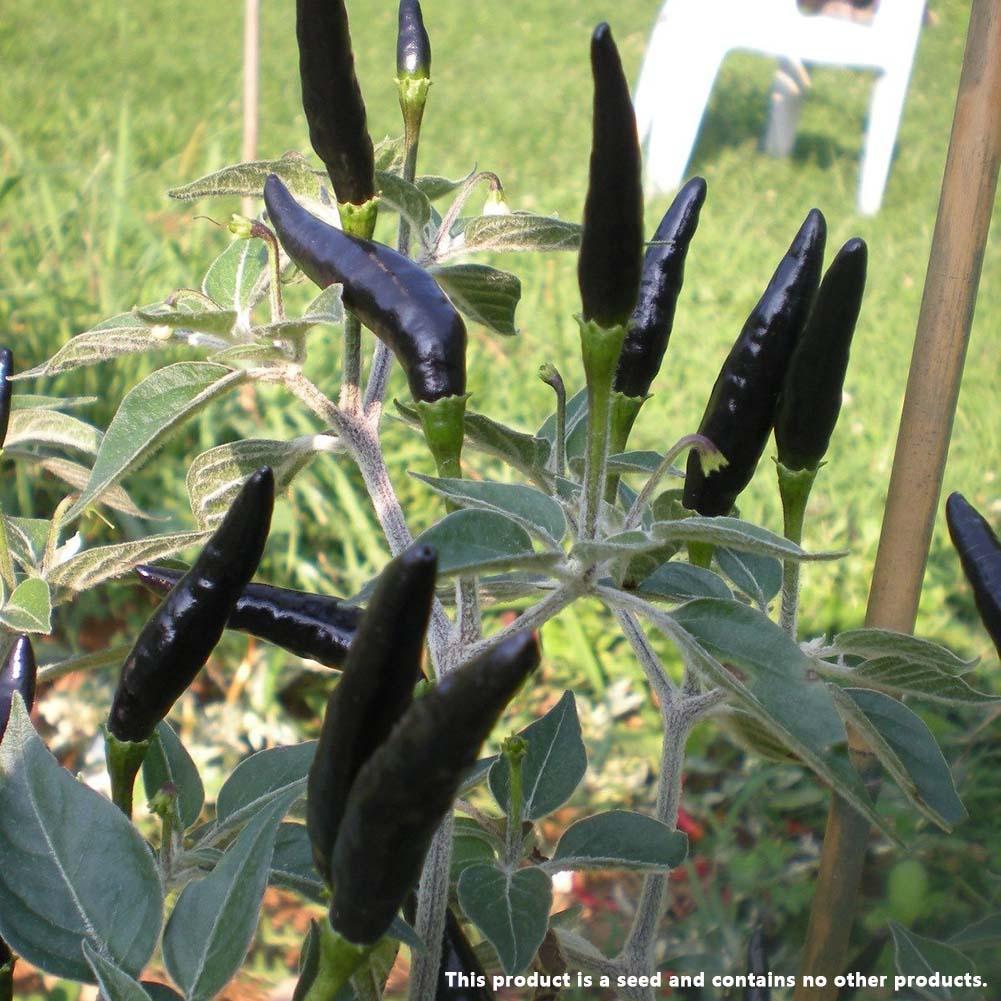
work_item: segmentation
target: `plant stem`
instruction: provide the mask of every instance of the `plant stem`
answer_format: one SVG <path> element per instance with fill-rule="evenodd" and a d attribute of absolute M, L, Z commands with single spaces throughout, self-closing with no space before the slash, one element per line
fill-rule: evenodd
<path fill-rule="evenodd" d="M 355 315 L 349 312 L 345 316 L 343 340 L 343 371 L 340 401 L 341 408 L 351 414 L 359 413 L 361 404 L 360 389 L 361 361 L 361 323 Z M 350 235 L 370 240 L 374 232 L 377 215 L 377 199 L 373 198 L 361 206 L 338 204 L 343 230 Z"/>
<path fill-rule="evenodd" d="M 676 700 L 679 694 L 676 686 L 665 670 L 632 612 L 619 608 L 614 613 L 624 634 L 632 647 L 652 688 L 656 692 L 662 708 L 671 706 Z"/>
<path fill-rule="evenodd" d="M 304 997 L 304 1001 L 334 1001 L 338 993 L 367 959 L 374 946 L 353 945 L 332 929 L 328 920 L 324 918 L 319 923 L 319 959 L 316 977 Z"/>
<path fill-rule="evenodd" d="M 435 835 L 423 868 L 418 890 L 418 904 L 415 929 L 427 948 L 412 955 L 408 995 L 409 1001 L 426 1001 L 435 997 L 443 934 L 447 916 L 452 840 L 454 825 L 453 814 L 449 811 Z"/>
<path fill-rule="evenodd" d="M 550 363 L 545 363 L 540 368 L 540 378 L 553 389 L 556 397 L 555 446 L 553 458 L 553 471 L 556 476 L 565 477 L 566 421 L 566 390 L 564 381 L 555 366 Z"/>
<path fill-rule="evenodd" d="M 527 741 L 522 737 L 515 735 L 506 739 L 502 747 L 502 754 L 508 763 L 509 778 L 506 837 L 506 860 L 509 867 L 515 868 L 521 857 L 523 808 L 522 767 L 528 748 Z"/>
<path fill-rule="evenodd" d="M 582 354 L 587 382 L 588 412 L 587 442 L 580 522 L 582 540 L 596 539 L 600 507 L 604 493 L 609 438 L 612 397 L 611 387 L 617 362 L 625 335 L 625 329 L 622 325 L 606 329 L 591 321 L 580 320 Z"/>
<path fill-rule="evenodd" d="M 794 471 L 777 462 L 779 488 L 783 511 L 785 537 L 798 545 L 801 543 L 807 503 L 818 469 Z M 783 561 L 783 578 L 780 620 L 782 626 L 791 638 L 796 639 L 801 567 L 799 561 L 788 559 Z"/>
<path fill-rule="evenodd" d="M 609 454 L 615 454 L 625 451 L 631 430 L 640 410 L 647 397 L 631 397 L 617 391 L 613 391 L 611 405 Z M 619 474 L 610 474 L 607 479 L 605 491 L 605 501 L 610 504 L 615 504 L 618 491 Z"/>
<path fill-rule="evenodd" d="M 149 740 L 140 742 L 122 741 L 107 731 L 105 742 L 107 768 L 111 782 L 112 800 L 131 821 L 133 812 L 133 796 L 135 780 L 149 747 Z"/>

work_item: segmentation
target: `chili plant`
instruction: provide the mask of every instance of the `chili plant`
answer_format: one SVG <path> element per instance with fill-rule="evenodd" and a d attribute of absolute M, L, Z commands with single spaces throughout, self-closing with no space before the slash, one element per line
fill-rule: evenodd
<path fill-rule="evenodd" d="M 119 650 L 40 667 L 39 680 L 125 661 L 106 741 L 116 804 L 74 779 L 47 750 L 28 718 L 29 686 L 0 686 L 6 730 L 0 749 L 0 935 L 0 975 L 9 983 L 15 955 L 56 976 L 97 983 L 109 1001 L 179 997 L 173 989 L 138 982 L 155 952 L 187 1001 L 214 998 L 244 964 L 268 883 L 328 908 L 304 941 L 297 999 L 379 998 L 400 944 L 410 951 L 409 998 L 448 997 L 448 973 L 479 971 L 471 934 L 508 976 L 534 971 L 558 984 L 570 968 L 632 1000 L 654 997 L 647 979 L 671 956 L 670 929 L 663 926 L 669 872 L 686 859 L 686 836 L 677 829 L 687 737 L 698 722 L 714 716 L 751 748 L 793 757 L 893 841 L 898 838 L 848 759 L 846 725 L 856 728 L 915 811 L 946 831 L 965 817 L 946 762 L 927 726 L 900 696 L 965 707 L 994 702 L 963 680 L 971 665 L 932 641 L 866 628 L 801 643 L 796 633 L 800 565 L 843 555 L 802 549 L 805 505 L 832 432 L 864 284 L 866 246 L 850 240 L 823 277 L 825 218 L 809 214 L 723 364 L 697 432 L 655 453 L 627 448 L 663 358 L 707 186 L 698 178 L 684 187 L 644 252 L 641 162 L 628 88 L 609 26 L 592 34 L 593 143 L 583 224 L 508 209 L 498 175 L 478 170 L 457 181 L 416 170 L 430 77 L 430 44 L 417 2 L 401 2 L 397 69 L 404 136 L 371 143 L 343 5 L 299 0 L 296 19 L 304 106 L 321 169 L 299 154 L 227 167 L 170 192 L 175 198 L 264 197 L 266 215 L 231 220 L 235 238 L 195 287 L 103 321 L 18 378 L 37 378 L 183 344 L 198 356 L 160 366 L 127 394 L 104 433 L 68 412 L 86 401 L 13 394 L 5 457 L 60 475 L 73 489 L 49 518 L 0 521 L 1 626 L 9 633 L 49 633 L 53 612 L 80 592 L 133 573 L 167 597 L 126 658 Z M 575 602 L 599 603 L 623 633 L 645 675 L 664 733 L 653 813 L 614 810 L 578 819 L 549 844 L 540 824 L 575 793 L 588 761 L 572 690 L 492 756 L 477 757 L 501 712 L 539 660 L 535 633 Z M 207 808 L 200 774 L 165 716 L 226 628 L 245 631 L 344 672 L 333 684 L 320 742 L 273 747 L 242 761 Z M 579 252 L 581 371 L 561 373 L 540 358 L 555 410 L 535 433 L 476 412 L 466 391 L 467 321 L 512 336 L 521 283 L 514 275 L 471 259 L 489 252 Z M 350 462 L 360 473 L 395 561 L 352 600 L 288 591 L 279 581 L 250 583 L 267 534 L 271 499 L 318 462 Z M 137 513 L 121 484 L 194 415 L 241 386 L 276 385 L 316 419 L 315 432 L 289 440 L 239 440 L 195 456 L 186 476 L 195 529 L 85 549 L 71 526 L 89 511 Z M 637 870 L 645 875 L 622 949 L 606 956 L 567 915 L 552 916 L 552 873 L 575 869 Z M 415 539 L 384 461 L 381 433 L 390 416 L 424 437 L 437 475 L 413 472 L 443 502 L 444 516 Z M 785 534 L 742 520 L 734 509 L 775 428 Z M 342 329 L 342 384 L 333 392 L 307 378 L 303 364 L 329 329 Z M 894 927 L 900 969 L 957 952 Z M 150 842 L 131 821 L 133 781 L 140 769 L 160 830 Z M 289 314 L 285 292 L 299 272 L 320 288 L 304 311 Z M 384 406 L 393 357 L 404 369 L 412 398 Z M 188 574 L 148 565 L 199 545 L 204 549 Z M 683 667 L 672 671 L 656 653 L 653 633 L 673 643 Z M 91 454 L 89 467 L 62 457 L 65 446 Z M 760 940 L 752 948 L 752 977 L 764 977 Z M 396 227 L 395 249 L 373 237 Z M 27 663 L 19 640 L 7 665 Z M 378 338 L 368 353 L 362 326 Z M 469 208 L 485 188 L 483 211 Z"/>

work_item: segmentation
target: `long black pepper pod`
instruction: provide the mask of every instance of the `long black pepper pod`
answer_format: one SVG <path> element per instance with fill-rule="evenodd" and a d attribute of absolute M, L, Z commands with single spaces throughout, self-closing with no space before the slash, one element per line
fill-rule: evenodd
<path fill-rule="evenodd" d="M 827 225 L 821 212 L 814 208 L 807 216 L 788 251 L 780 263 L 764 293 L 746 321 L 717 378 L 698 430 L 721 450 L 729 465 L 705 476 L 696 451 L 690 452 L 683 497 L 683 506 L 706 516 L 726 515 L 739 494 L 749 484 L 773 426 L 778 400 L 795 346 L 807 321 L 820 280 Z"/>
<path fill-rule="evenodd" d="M 699 215 L 706 196 L 707 187 L 704 179 L 696 177 L 688 181 L 677 194 L 658 227 L 644 257 L 638 299 L 630 317 L 612 388 L 630 397 L 645 397 L 661 365 L 671 334 L 677 301 L 683 285 L 685 261 L 690 243 L 698 226 Z"/>
<path fill-rule="evenodd" d="M 1001 655 L 1001 544 L 990 525 L 960 493 L 954 492 L 948 498 L 946 508 L 947 524 L 953 544 L 959 556 L 964 573 L 972 588 L 977 610 L 986 629 Z"/>
<path fill-rule="evenodd" d="M 274 644 L 299 656 L 332 667 L 338 667 L 343 663 L 362 617 L 362 610 L 333 597 L 258 583 L 249 583 L 243 590 L 226 624 L 226 628 L 246 633 Z M 136 566 L 136 573 L 147 587 L 155 593 L 166 594 L 183 577 L 183 571 L 146 565 Z"/>
<path fill-rule="evenodd" d="M 338 202 L 358 205 L 370 200 L 375 194 L 373 146 L 367 128 L 365 106 L 356 76 L 347 14 L 343 0 L 296 0 L 296 28 L 303 105 L 310 133 L 311 144 L 327 169 Z"/>
<path fill-rule="evenodd" d="M 27 709 L 31 709 L 34 701 L 37 673 L 37 666 L 31 642 L 27 635 L 19 635 L 14 641 L 0 667 L 0 740 L 4 735 L 9 718 L 14 692 L 20 693 Z M 0 966 L 5 965 L 0 958 Z"/>
<path fill-rule="evenodd" d="M 201 670 L 221 636 L 240 595 L 258 567 L 268 534 L 274 499 L 274 477 L 270 467 L 261 467 L 249 477 L 221 522 L 190 569 L 173 588 L 144 627 L 123 666 L 109 716 L 108 731 L 120 741 L 144 742 Z"/>
<path fill-rule="evenodd" d="M 401 0 L 399 7 L 397 50 L 397 77 L 401 80 L 406 78 L 419 79 L 426 79 L 430 76 L 431 62 L 431 49 L 429 36 L 425 28 L 421 6 L 419 0 Z"/>
<path fill-rule="evenodd" d="M 465 666 L 445 676 L 431 691 L 411 704 L 387 740 L 373 753 L 353 784 L 335 847 L 331 872 L 333 892 L 330 915 L 331 926 L 352 943 L 372 943 L 383 935 L 418 878 L 433 835 L 451 807 L 465 773 L 475 762 L 481 746 L 517 689 L 540 660 L 536 636 L 526 630 L 513 636 Z"/>
<path fill-rule="evenodd" d="M 589 183 L 583 216 L 583 231 L 578 263 L 578 275 L 584 318 L 606 328 L 626 324 L 636 304 L 642 268 L 643 244 L 643 203 L 640 149 L 630 91 L 609 25 L 602 23 L 593 32 L 591 43 L 591 60 L 594 83 L 592 145 Z"/>
<path fill-rule="evenodd" d="M 391 349 L 405 371 L 414 399 L 427 402 L 465 393 L 466 328 L 458 312 L 430 274 L 407 257 L 382 244 L 353 237 L 315 217 L 297 203 L 279 178 L 271 174 L 265 183 L 264 196 L 270 220 L 289 257 L 321 289 L 338 282 L 343 285 L 343 304 Z"/>
<path fill-rule="evenodd" d="M 5 348 L 0 351 L 0 449 L 4 445 L 10 417 L 13 383 L 9 380 L 13 373 L 13 358 L 10 350 Z"/>
<path fill-rule="evenodd" d="M 434 548 L 415 544 L 389 563 L 382 571 L 366 608 L 339 681 L 330 694 L 315 758 L 308 775 L 307 824 L 317 870 L 329 882 L 332 856 L 349 795 L 361 768 L 386 738 L 410 704 L 415 685 L 421 676 L 421 658 L 435 589 L 437 558 Z"/>
<path fill-rule="evenodd" d="M 865 287 L 867 264 L 867 247 L 863 240 L 854 238 L 842 247 L 824 276 L 810 317 L 792 357 L 783 387 L 775 422 L 775 436 L 779 461 L 790 470 L 816 469 L 825 455 L 840 412 L 843 387 L 852 339 L 860 310 Z"/>
<path fill-rule="evenodd" d="M 747 972 L 761 977 L 766 977 L 770 971 L 763 928 L 759 925 L 754 930 L 748 945 L 747 964 Z M 743 1001 L 770 1001 L 772 991 L 767 987 L 748 986 L 743 991 Z"/>

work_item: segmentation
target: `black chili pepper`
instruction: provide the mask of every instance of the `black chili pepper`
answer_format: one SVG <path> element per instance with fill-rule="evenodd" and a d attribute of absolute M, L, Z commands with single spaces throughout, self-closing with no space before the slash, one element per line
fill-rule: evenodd
<path fill-rule="evenodd" d="M 333 597 L 258 583 L 250 583 L 243 590 L 225 628 L 246 633 L 274 644 L 299 656 L 332 667 L 339 667 L 344 661 L 361 619 L 362 610 Z M 134 568 L 142 581 L 154 593 L 165 594 L 184 576 L 182 570 L 141 565 Z"/>
<path fill-rule="evenodd" d="M 279 178 L 271 174 L 265 184 L 264 197 L 270 219 L 286 252 L 314 283 L 323 288 L 338 282 L 343 285 L 343 303 L 392 350 L 405 371 L 414 399 L 431 403 L 444 397 L 465 394 L 466 379 L 465 368 L 466 332 L 463 320 L 431 274 L 405 256 L 384 245 L 351 236 L 312 215 L 297 203 Z"/>
<path fill-rule="evenodd" d="M 747 964 L 748 974 L 760 977 L 767 977 L 770 971 L 764 933 L 760 925 L 754 929 L 748 945 Z M 770 1001 L 771 991 L 769 987 L 748 986 L 743 991 L 743 1001 Z"/>
<path fill-rule="evenodd" d="M 387 737 L 411 701 L 413 690 L 421 675 L 422 650 L 435 589 L 437 558 L 434 548 L 416 544 L 391 561 L 380 574 L 347 657 L 342 676 L 329 696 L 316 755 L 308 777 L 307 824 L 317 870 L 329 883 L 331 859 L 349 795 L 360 769 Z"/>
<path fill-rule="evenodd" d="M 487 979 L 484 969 L 454 912 L 449 908 L 443 935 L 442 952 L 435 996 L 435 1001 L 494 1001 L 494 995 L 486 985 Z M 484 986 L 462 986 L 449 984 L 447 973 L 460 974 L 476 985 L 481 977 Z"/>
<path fill-rule="evenodd" d="M 705 476 L 696 451 L 690 452 L 683 497 L 683 506 L 706 516 L 726 515 L 739 494 L 749 484 L 773 426 L 777 403 L 792 354 L 809 314 L 819 284 L 827 226 L 820 210 L 812 209 L 745 324 L 718 375 L 698 430 L 719 448 L 729 465 Z"/>
<path fill-rule="evenodd" d="M 359 205 L 369 201 L 375 195 L 374 150 L 367 128 L 365 106 L 355 73 L 347 13 L 342 0 L 296 0 L 296 30 L 303 104 L 313 148 L 326 167 L 338 202 Z"/>
<path fill-rule="evenodd" d="M 961 493 L 955 492 L 949 496 L 946 506 L 947 524 L 953 544 L 959 556 L 964 573 L 972 588 L 975 604 L 983 624 L 1001 655 L 1001 543 L 991 526 Z"/>
<path fill-rule="evenodd" d="M 589 183 L 583 215 L 583 229 L 578 264 L 578 277 L 583 307 L 583 318 L 606 328 L 626 324 L 636 304 L 642 268 L 643 242 L 643 199 L 640 149 L 630 91 L 609 25 L 602 23 L 593 32 L 591 43 L 591 60 L 594 85 L 593 110 L 593 130 Z"/>
<path fill-rule="evenodd" d="M 335 846 L 331 871 L 333 892 L 330 915 L 331 926 L 352 943 L 371 943 L 382 937 L 417 880 L 432 837 L 452 804 L 465 772 L 475 763 L 480 747 L 519 686 L 540 660 L 535 635 L 526 631 L 509 638 L 464 667 L 444 676 L 427 694 L 413 702 L 386 741 L 370 757 L 353 784 Z"/>
<path fill-rule="evenodd" d="M 706 196 L 707 186 L 704 178 L 696 177 L 689 180 L 680 190 L 665 214 L 644 257 L 638 299 L 629 321 L 612 389 L 632 397 L 645 397 L 661 365 L 671 334 L 677 301 L 683 285 L 685 261 L 690 243 L 698 226 L 700 212 Z"/>
<path fill-rule="evenodd" d="M 779 461 L 790 470 L 817 469 L 826 452 L 841 408 L 843 386 L 852 341 L 864 293 L 867 264 L 867 249 L 864 240 L 854 238 L 842 247 L 823 278 L 809 319 L 792 357 L 783 387 L 775 422 L 775 436 Z"/>
<path fill-rule="evenodd" d="M 14 641 L 0 667 L 0 740 L 3 736 L 9 719 L 14 692 L 19 692 L 28 710 L 32 708 L 35 695 L 37 667 L 32 646 L 28 635 L 19 635 Z"/>
<path fill-rule="evenodd" d="M 397 78 L 427 79 L 430 75 L 431 63 L 431 49 L 429 36 L 425 28 L 421 6 L 419 0 L 401 0 L 399 6 L 397 52 Z"/>
<path fill-rule="evenodd" d="M 120 741 L 137 743 L 148 740 L 156 726 L 201 670 L 223 633 L 227 620 L 260 561 L 268 534 L 274 499 L 274 477 L 270 467 L 261 467 L 249 477 L 220 524 L 193 564 L 145 625 L 122 668 L 108 721 L 109 732 Z"/>
<path fill-rule="evenodd" d="M 0 350 L 0 450 L 3 446 L 5 441 L 9 423 L 13 385 L 10 378 L 13 374 L 13 360 L 11 351 L 6 348 Z"/>

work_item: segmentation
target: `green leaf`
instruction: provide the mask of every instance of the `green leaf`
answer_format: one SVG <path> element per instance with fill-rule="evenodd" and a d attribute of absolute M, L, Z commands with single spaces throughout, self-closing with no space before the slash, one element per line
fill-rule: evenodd
<path fill-rule="evenodd" d="M 512 336 L 519 332 L 515 324 L 515 312 L 521 297 L 521 281 L 514 275 L 488 266 L 475 264 L 431 267 L 429 271 L 456 306 L 466 317 L 501 335 Z"/>
<path fill-rule="evenodd" d="M 244 828 L 232 846 L 210 874 L 184 888 L 167 924 L 163 940 L 164 962 L 172 978 L 183 991 L 188 1001 L 209 1001 L 227 984 L 243 963 L 254 937 L 268 877 L 277 828 L 287 804 L 282 802 L 258 813 Z"/>
<path fill-rule="evenodd" d="M 30 578 L 21 582 L 10 595 L 0 612 L 0 622 L 9 629 L 15 632 L 36 633 L 46 635 L 51 632 L 51 614 L 52 608 L 50 591 L 46 582 L 39 578 Z"/>
<path fill-rule="evenodd" d="M 11 411 L 28 409 L 55 410 L 64 410 L 81 408 L 90 406 L 97 402 L 97 397 L 90 396 L 82 397 L 65 397 L 51 396 L 23 393 L 19 393 L 11 397 Z"/>
<path fill-rule="evenodd" d="M 377 171 L 375 176 L 380 202 L 388 208 L 403 215 L 417 233 L 422 233 L 431 219 L 431 204 L 429 198 L 415 185 L 392 173 L 385 171 Z"/>
<path fill-rule="evenodd" d="M 1001 946 L 1001 910 L 984 918 L 974 922 L 951 937 L 948 943 L 957 948 L 977 948 L 987 946 Z"/>
<path fill-rule="evenodd" d="M 327 896 L 326 886 L 315 868 L 310 840 L 305 825 L 296 823 L 282 823 L 278 829 L 271 864 L 269 882 L 273 885 L 295 892 L 316 903 L 323 903 Z"/>
<path fill-rule="evenodd" d="M 172 346 L 171 340 L 153 336 L 150 325 L 144 322 L 132 312 L 118 315 L 102 322 L 90 330 L 74 336 L 48 360 L 32 369 L 18 374 L 17 378 L 52 376 L 69 370 L 92 365 L 121 356 L 163 349 Z"/>
<path fill-rule="evenodd" d="M 556 500 L 536 489 L 524 485 L 472 480 L 431 477 L 414 473 L 415 478 L 427 483 L 434 491 L 460 505 L 499 513 L 515 520 L 529 531 L 541 536 L 554 549 L 567 531 L 566 519 L 562 507 Z"/>
<path fill-rule="evenodd" d="M 509 975 L 518 974 L 530 964 L 546 935 L 552 896 L 551 879 L 539 868 L 526 868 L 507 873 L 494 864 L 472 865 L 461 874 L 457 890 L 460 904 L 466 916 L 495 948 L 504 971 Z"/>
<path fill-rule="evenodd" d="M 11 412 L 5 447 L 28 443 L 69 447 L 91 455 L 97 454 L 102 440 L 101 432 L 92 426 L 70 415 L 49 409 L 27 409 Z"/>
<path fill-rule="evenodd" d="M 206 334 L 212 337 L 228 338 L 237 323 L 238 315 L 235 310 L 212 308 L 175 308 L 148 312 L 137 309 L 137 316 L 144 322 L 151 326 L 162 325 L 174 331 Z"/>
<path fill-rule="evenodd" d="M 147 992 L 151 1001 L 183 1001 L 182 997 L 170 988 L 162 984 L 153 982 L 143 981 L 142 986 Z"/>
<path fill-rule="evenodd" d="M 460 877 L 463 871 L 473 865 L 485 864 L 493 864 L 496 860 L 495 851 L 489 842 L 481 838 L 472 836 L 458 835 L 453 840 L 453 847 L 451 859 L 450 880 L 455 881 Z"/>
<path fill-rule="evenodd" d="M 100 990 L 104 1001 L 151 1001 L 150 996 L 138 982 L 101 955 L 85 940 L 82 945 L 83 954 L 92 971 Z"/>
<path fill-rule="evenodd" d="M 563 553 L 536 553 L 533 548 L 531 537 L 519 523 L 504 515 L 488 510 L 465 509 L 453 512 L 419 536 L 415 543 L 434 546 L 438 555 L 438 575 L 447 576 L 461 573 L 476 574 L 508 568 L 529 566 L 536 567 L 552 565 L 563 557 Z"/>
<path fill-rule="evenodd" d="M 664 563 L 638 585 L 637 592 L 651 598 L 661 598 L 675 602 L 681 602 L 696 598 L 706 597 L 728 599 L 733 597 L 732 593 L 721 577 L 709 570 L 684 562 L 670 561 Z"/>
<path fill-rule="evenodd" d="M 296 799 L 305 794 L 307 775 L 316 751 L 316 740 L 299 744 L 265 749 L 252 755 L 237 766 L 222 787 L 217 798 L 217 826 L 234 825 L 268 807 L 275 801 L 293 795 Z"/>
<path fill-rule="evenodd" d="M 942 828 L 949 830 L 968 815 L 959 798 L 947 763 L 937 743 L 926 725 L 913 711 L 897 700 L 879 692 L 855 688 L 844 689 L 844 694 L 851 698 L 891 750 L 906 772 L 901 782 L 891 764 L 887 767 L 904 792 L 918 805 L 927 807 L 923 812 L 931 815 Z M 910 779 L 910 789 L 905 783 L 908 775 Z"/>
<path fill-rule="evenodd" d="M 854 807 L 893 839 L 883 819 L 877 814 L 859 776 L 848 760 L 846 748 L 847 735 L 824 683 L 813 679 L 809 660 L 785 633 L 762 613 L 740 603 L 707 599 L 693 601 L 668 614 L 644 602 L 623 601 L 611 590 L 601 589 L 598 594 L 614 605 L 632 609 L 650 620 L 676 644 L 686 664 L 713 684 L 722 687 L 744 711 L 758 721 Z"/>
<path fill-rule="evenodd" d="M 640 473 L 651 474 L 659 469 L 664 457 L 655 451 L 637 450 L 610 455 L 608 459 L 608 471 L 621 474 L 634 473 Z M 679 470 L 672 470 L 674 474 L 681 476 L 685 475 Z"/>
<path fill-rule="evenodd" d="M 914 934 L 895 922 L 890 922 L 890 928 L 894 943 L 896 969 L 900 976 L 929 979 L 936 973 L 947 977 L 961 976 L 974 970 L 974 966 L 964 954 L 946 944 Z M 908 988 L 929 1001 L 951 1001 L 958 996 L 951 988 L 923 985 L 913 982 L 908 984 Z"/>
<path fill-rule="evenodd" d="M 143 781 L 147 800 L 151 800 L 168 783 L 175 787 L 177 794 L 177 807 L 183 830 L 192 827 L 197 821 L 203 807 L 205 797 L 203 784 L 196 765 L 169 723 L 163 719 L 157 726 L 142 766 Z"/>
<path fill-rule="evenodd" d="M 181 424 L 218 396 L 245 378 L 245 374 L 211 362 L 180 362 L 155 371 L 130 391 L 122 401 L 106 433 L 97 456 L 88 485 L 67 513 L 67 520 L 76 517 L 108 488 L 145 460 Z"/>
<path fill-rule="evenodd" d="M 478 450 L 500 459 L 507 464 L 531 477 L 537 477 L 544 468 L 550 452 L 549 443 L 535 436 L 510 428 L 483 415 L 467 411 L 464 418 L 464 437 L 465 443 Z M 396 407 L 405 421 L 415 427 L 422 427 L 417 413 L 411 406 L 394 401 Z"/>
<path fill-rule="evenodd" d="M 236 239 L 213 261 L 202 282 L 202 291 L 224 309 L 231 310 L 248 322 L 251 309 L 267 294 L 268 260 L 268 247 L 262 239 Z"/>
<path fill-rule="evenodd" d="M 307 435 L 289 441 L 246 439 L 215 447 L 199 455 L 190 466 L 185 480 L 192 511 L 198 525 L 204 529 L 214 528 L 223 518 L 249 476 L 264 464 L 270 466 L 274 472 L 276 492 L 284 490 L 317 453 L 316 436 Z"/>
<path fill-rule="evenodd" d="M 164 899 L 154 859 L 145 841 L 117 807 L 62 768 L 35 733 L 20 696 L 15 693 L 10 718 L 0 749 L 0 899 L 0 934 L 21 957 L 52 975 L 85 982 L 94 978 L 81 950 L 85 941 L 125 972 L 135 975 L 144 965 L 158 942 Z"/>
<path fill-rule="evenodd" d="M 808 554 L 794 543 L 761 527 L 731 517 L 712 517 L 694 516 L 679 520 L 655 522 L 652 529 L 653 535 L 662 542 L 702 542 L 743 552 L 749 552 L 772 557 L 802 561 L 830 560 L 841 557 L 840 553 Z"/>
<path fill-rule="evenodd" d="M 451 179 L 437 175 L 421 175 L 415 178 L 415 184 L 425 195 L 432 202 L 448 195 L 462 187 L 469 181 L 475 170 L 463 178 L 457 179 Z"/>
<path fill-rule="evenodd" d="M 587 765 L 587 757 L 573 692 L 566 691 L 557 704 L 543 717 L 535 721 L 519 733 L 528 742 L 528 751 L 522 764 L 523 816 L 525 820 L 538 820 L 562 806 L 571 796 L 583 778 Z M 489 787 L 498 804 L 506 813 L 508 808 L 509 765 L 502 755 L 489 771 Z"/>
<path fill-rule="evenodd" d="M 43 559 L 52 523 L 46 520 L 3 516 L 6 528 L 12 555 L 26 570 L 33 570 L 39 566 Z"/>
<path fill-rule="evenodd" d="M 277 160 L 252 161 L 227 166 L 187 184 L 168 191 L 169 197 L 180 200 L 192 200 L 208 197 L 226 196 L 261 197 L 265 180 L 272 173 L 277 174 L 293 194 L 308 195 L 315 198 L 319 191 L 319 183 L 310 164 L 298 153 L 290 153 Z"/>
<path fill-rule="evenodd" d="M 27 458 L 44 470 L 56 476 L 76 489 L 83 489 L 90 477 L 90 469 L 72 461 L 55 456 L 45 457 L 18 453 L 6 448 L 3 455 L 9 458 Z M 140 519 L 149 520 L 157 520 L 153 515 L 140 509 L 132 500 L 122 487 L 112 487 L 103 496 L 101 502 L 110 508 Z"/>
<path fill-rule="evenodd" d="M 47 574 L 48 584 L 76 591 L 87 590 L 104 581 L 124 576 L 140 564 L 164 559 L 205 541 L 209 534 L 206 530 L 147 537 L 136 541 L 97 547 L 83 551 L 65 562 L 54 567 Z"/>
<path fill-rule="evenodd" d="M 782 563 L 773 557 L 718 547 L 714 555 L 721 570 L 737 588 L 763 610 L 767 608 L 768 603 L 778 594 L 782 587 L 783 571 Z"/>
<path fill-rule="evenodd" d="M 513 214 L 480 216 L 469 220 L 464 229 L 464 241 L 460 248 L 464 252 L 564 251 L 579 250 L 582 228 L 579 224 L 552 217 L 540 216 L 528 213 L 511 213 Z"/>
<path fill-rule="evenodd" d="M 914 662 L 938 668 L 951 674 L 964 674 L 977 664 L 977 660 L 964 660 L 943 646 L 915 636 L 883 629 L 863 628 L 840 633 L 835 637 L 834 644 L 842 653 L 867 657 L 879 657 L 885 655 L 894 655 L 908 659 Z"/>
<path fill-rule="evenodd" d="M 999 702 L 998 698 L 974 689 L 961 677 L 950 674 L 934 666 L 897 655 L 887 655 L 864 661 L 851 670 L 851 681 L 863 687 L 871 687 L 951 705 L 984 705 Z"/>
<path fill-rule="evenodd" d="M 624 869 L 654 871 L 666 871 L 680 865 L 687 855 L 688 841 L 686 835 L 651 817 L 630 811 L 616 810 L 579 820 L 565 831 L 547 868 L 555 871 L 563 869 Z"/>

